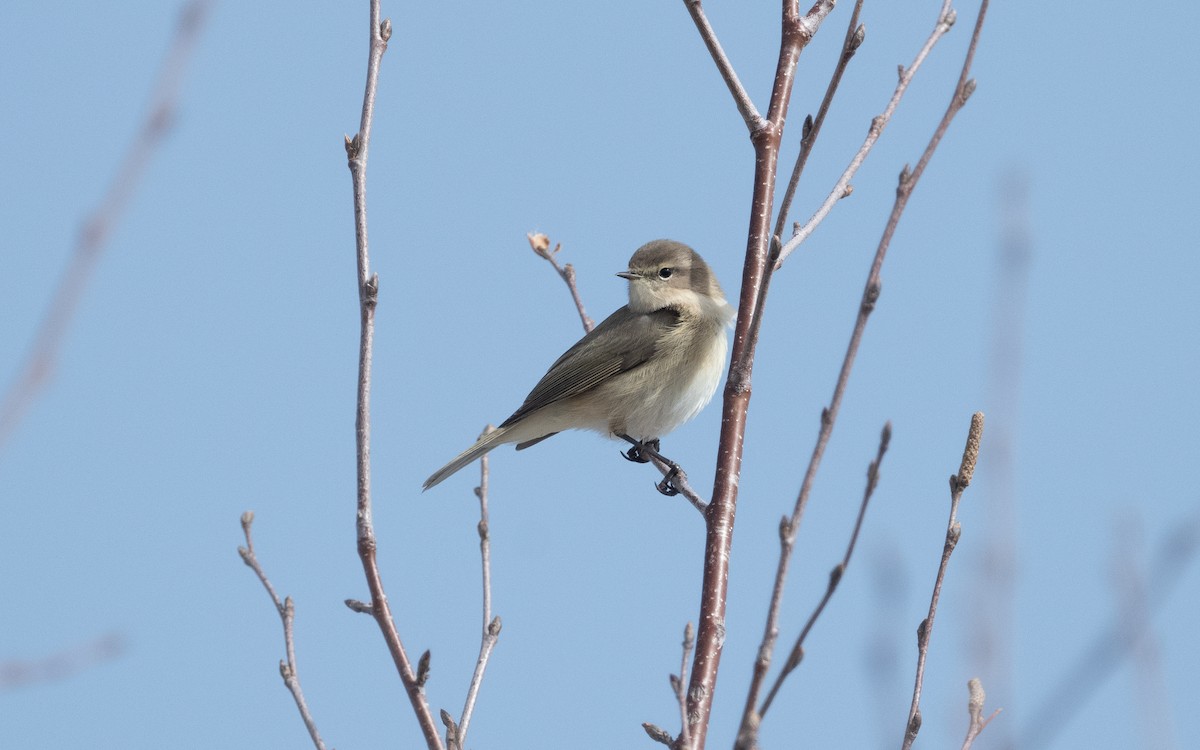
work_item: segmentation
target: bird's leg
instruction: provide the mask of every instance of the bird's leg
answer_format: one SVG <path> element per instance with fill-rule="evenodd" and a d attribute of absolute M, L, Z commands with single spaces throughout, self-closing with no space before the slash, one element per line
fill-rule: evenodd
<path fill-rule="evenodd" d="M 661 442 L 657 438 L 644 441 L 639 441 L 625 434 L 620 434 L 616 436 L 632 444 L 631 448 L 620 454 L 628 460 L 639 463 L 646 463 L 653 459 L 657 459 L 670 468 L 656 487 L 659 492 L 667 496 L 678 495 L 680 491 L 675 485 L 673 481 L 680 477 L 686 477 L 679 465 L 664 456 L 659 451 Z"/>

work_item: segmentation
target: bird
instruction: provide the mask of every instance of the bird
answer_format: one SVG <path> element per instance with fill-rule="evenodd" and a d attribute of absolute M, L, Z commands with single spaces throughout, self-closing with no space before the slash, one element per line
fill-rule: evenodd
<path fill-rule="evenodd" d="M 678 493 L 670 481 L 679 471 L 678 465 L 659 455 L 659 438 L 696 416 L 712 399 L 724 369 L 728 346 L 726 331 L 735 315 L 712 271 L 698 253 L 681 242 L 661 238 L 642 245 L 632 254 L 627 269 L 615 274 L 628 281 L 629 304 L 619 308 L 564 353 L 551 366 L 512 415 L 425 480 L 422 490 L 427 490 L 500 445 L 514 443 L 520 451 L 567 429 L 587 429 L 632 443 L 624 457 L 643 463 L 653 457 L 661 459 L 672 469 L 658 486 L 665 495 Z"/>

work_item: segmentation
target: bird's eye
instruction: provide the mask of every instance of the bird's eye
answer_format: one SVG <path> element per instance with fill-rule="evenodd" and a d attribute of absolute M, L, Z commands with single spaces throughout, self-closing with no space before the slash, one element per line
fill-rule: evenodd
<path fill-rule="evenodd" d="M 659 270 L 658 274 L 660 278 L 665 279 L 670 278 L 673 272 L 673 268 L 665 267 Z"/>

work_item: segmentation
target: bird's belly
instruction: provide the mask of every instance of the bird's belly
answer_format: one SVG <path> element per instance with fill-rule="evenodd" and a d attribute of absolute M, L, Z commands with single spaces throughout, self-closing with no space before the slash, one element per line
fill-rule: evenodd
<path fill-rule="evenodd" d="M 708 404 L 715 392 L 724 369 L 727 344 L 723 329 L 703 346 L 682 353 L 676 362 L 659 372 L 671 373 L 673 377 L 656 377 L 653 371 L 647 373 L 644 381 L 634 388 L 622 408 L 612 415 L 611 432 L 622 432 L 638 439 L 660 438 L 693 418 Z"/>

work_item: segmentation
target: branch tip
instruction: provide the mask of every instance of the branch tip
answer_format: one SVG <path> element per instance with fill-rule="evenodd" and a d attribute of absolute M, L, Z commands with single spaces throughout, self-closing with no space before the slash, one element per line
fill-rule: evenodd
<path fill-rule="evenodd" d="M 971 678 L 968 683 L 969 700 L 968 701 L 968 711 L 973 723 L 979 722 L 981 717 L 986 695 L 981 682 L 978 678 Z"/>
<path fill-rule="evenodd" d="M 848 55 L 853 55 L 865 40 L 865 36 L 866 32 L 865 28 L 865 24 L 860 24 L 856 29 L 852 37 L 848 46 Z"/>
<path fill-rule="evenodd" d="M 957 477 L 957 482 L 960 488 L 966 488 L 971 482 L 979 454 L 984 424 L 984 412 L 975 412 L 972 416 L 968 435 L 959 471 Z"/>
<path fill-rule="evenodd" d="M 527 239 L 532 250 L 538 255 L 548 259 L 550 242 L 549 237 L 542 233 L 527 233 Z"/>
<path fill-rule="evenodd" d="M 650 738 L 655 741 L 670 747 L 674 741 L 671 735 L 659 726 L 648 722 L 643 722 L 642 727 Z"/>
<path fill-rule="evenodd" d="M 427 682 L 430 675 L 431 659 L 431 651 L 427 649 L 422 654 L 418 662 L 418 666 L 415 680 L 418 688 L 424 687 Z"/>

